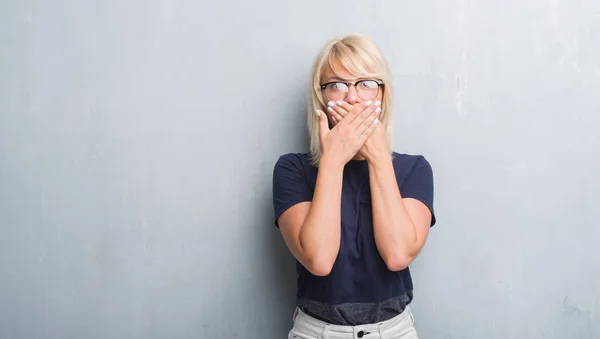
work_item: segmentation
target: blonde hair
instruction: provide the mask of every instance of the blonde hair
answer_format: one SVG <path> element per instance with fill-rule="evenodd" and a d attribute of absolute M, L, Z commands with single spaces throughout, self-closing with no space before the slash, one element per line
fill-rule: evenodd
<path fill-rule="evenodd" d="M 391 148 L 393 126 L 393 111 L 392 107 L 393 101 L 392 75 L 386 60 L 378 46 L 368 37 L 361 35 L 354 34 L 329 41 L 322 49 L 313 64 L 309 93 L 308 112 L 308 126 L 310 138 L 310 152 L 313 165 L 318 165 L 322 154 L 319 132 L 319 119 L 315 111 L 319 110 L 326 111 L 327 104 L 320 88 L 323 73 L 327 66 L 335 73 L 334 65 L 336 61 L 349 72 L 359 78 L 371 78 L 380 79 L 385 83 L 382 87 L 383 93 L 381 106 L 382 110 L 379 119 L 385 126 L 388 144 Z"/>

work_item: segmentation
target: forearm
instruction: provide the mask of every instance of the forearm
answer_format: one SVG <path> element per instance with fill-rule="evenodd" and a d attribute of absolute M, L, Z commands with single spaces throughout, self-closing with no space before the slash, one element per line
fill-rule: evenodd
<path fill-rule="evenodd" d="M 343 174 L 343 166 L 329 163 L 326 159 L 322 159 L 319 168 L 312 202 L 306 218 L 301 228 L 299 237 L 300 245 L 311 268 L 313 270 L 324 275 L 328 274 L 336 259 L 340 248 L 341 226 L 341 198 Z"/>
<path fill-rule="evenodd" d="M 369 161 L 369 171 L 372 206 L 374 235 L 376 244 L 379 252 L 388 267 L 393 270 L 400 270 L 406 267 L 415 255 L 418 240 L 415 226 L 407 210 L 398 187 L 391 157 L 386 154 L 372 161 Z"/>

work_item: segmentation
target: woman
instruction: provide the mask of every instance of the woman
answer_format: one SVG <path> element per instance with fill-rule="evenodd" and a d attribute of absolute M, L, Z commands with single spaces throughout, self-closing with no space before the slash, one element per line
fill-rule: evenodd
<path fill-rule="evenodd" d="M 413 285 L 408 266 L 424 246 L 430 227 L 434 225 L 432 168 L 424 157 L 391 152 L 392 96 L 391 72 L 383 55 L 374 42 L 363 36 L 352 35 L 328 42 L 314 62 L 311 82 L 308 121 L 310 136 L 310 154 L 287 154 L 280 157 L 274 168 L 273 193 L 275 220 L 288 247 L 297 260 L 297 307 L 294 313 L 294 326 L 288 338 L 417 338 L 409 305 L 413 297 Z"/>

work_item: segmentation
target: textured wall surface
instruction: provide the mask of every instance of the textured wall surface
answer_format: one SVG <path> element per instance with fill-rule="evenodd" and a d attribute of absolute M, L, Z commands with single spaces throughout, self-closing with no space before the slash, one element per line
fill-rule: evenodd
<path fill-rule="evenodd" d="M 280 153 L 307 151 L 305 97 L 311 63 L 319 48 L 330 38 L 354 32 L 369 34 L 381 45 L 394 72 L 396 101 L 395 151 L 424 154 L 435 169 L 437 222 L 423 251 L 412 266 L 416 289 L 412 306 L 422 338 L 504 339 L 509 338 L 571 339 L 600 338 L 600 197 L 600 2 L 591 0 L 389 1 L 265 1 L 201 2 L 189 0 L 21 1 L 0 0 L 0 338 L 284 338 L 291 325 L 295 288 L 294 262 L 272 222 L 271 170 Z"/>

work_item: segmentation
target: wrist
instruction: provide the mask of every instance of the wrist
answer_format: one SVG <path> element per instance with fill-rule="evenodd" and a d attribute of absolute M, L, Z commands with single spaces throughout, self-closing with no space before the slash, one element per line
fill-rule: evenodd
<path fill-rule="evenodd" d="M 334 157 L 324 153 L 321 157 L 319 161 L 319 168 L 322 169 L 338 170 L 342 170 L 345 164 L 343 161 Z"/>
<path fill-rule="evenodd" d="M 370 163 L 378 164 L 391 160 L 391 154 L 387 152 L 383 151 L 378 151 L 370 153 L 368 152 L 364 152 L 364 156 L 366 160 Z"/>
<path fill-rule="evenodd" d="M 365 157 L 368 163 L 373 166 L 378 167 L 384 166 L 388 164 L 391 164 L 391 154 L 384 152 L 380 151 L 372 154 L 365 154 Z"/>

